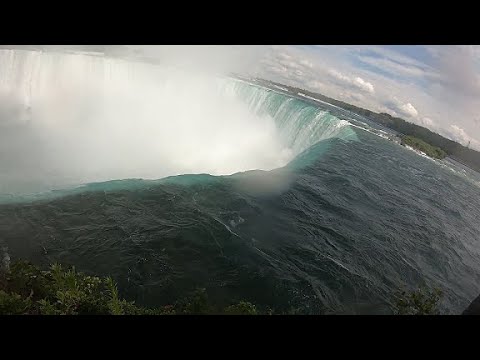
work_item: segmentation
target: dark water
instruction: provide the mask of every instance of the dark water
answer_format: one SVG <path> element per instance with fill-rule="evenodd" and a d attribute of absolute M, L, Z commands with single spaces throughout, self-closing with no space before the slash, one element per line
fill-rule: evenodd
<path fill-rule="evenodd" d="M 93 185 L 84 192 L 55 199 L 19 204 L 8 204 L 0 206 L 0 235 L 12 258 L 21 257 L 45 264 L 55 261 L 76 265 L 79 270 L 114 276 L 126 297 L 150 306 L 170 303 L 198 286 L 205 287 L 213 299 L 220 303 L 242 298 L 277 310 L 295 308 L 307 313 L 389 313 L 394 292 L 403 287 L 409 288 L 423 284 L 441 287 L 445 294 L 441 306 L 445 313 L 460 313 L 480 291 L 480 192 L 477 175 L 469 172 L 468 177 L 420 156 L 395 144 L 361 130 L 356 130 L 359 142 L 332 138 L 319 142 L 286 167 L 269 172 L 250 172 L 231 176 L 187 175 L 166 179 L 159 182 L 125 181 Z"/>

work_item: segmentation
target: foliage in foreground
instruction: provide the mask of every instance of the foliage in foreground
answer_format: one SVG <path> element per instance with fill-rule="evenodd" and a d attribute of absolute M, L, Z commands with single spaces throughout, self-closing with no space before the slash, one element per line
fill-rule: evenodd
<path fill-rule="evenodd" d="M 8 271 L 0 273 L 0 315 L 168 315 L 193 314 L 256 315 L 260 313 L 254 304 L 244 301 L 219 309 L 210 303 L 205 289 L 198 289 L 191 297 L 183 299 L 172 305 L 151 309 L 138 306 L 134 303 L 121 298 L 116 285 L 111 277 L 103 278 L 86 275 L 76 271 L 74 267 L 70 268 L 65 268 L 57 264 L 52 265 L 47 271 L 42 271 L 37 267 L 25 261 L 19 261 L 14 263 Z M 442 293 L 438 290 L 432 290 L 421 289 L 411 292 L 402 292 L 397 298 L 395 305 L 395 314 L 402 315 L 434 315 L 439 314 L 437 307 Z M 297 312 L 288 312 L 284 314 L 300 314 Z M 271 310 L 265 314 L 273 314 Z"/>
<path fill-rule="evenodd" d="M 407 292 L 403 291 L 397 299 L 395 306 L 395 314 L 400 315 L 439 315 L 438 304 L 441 298 L 442 294 L 441 290 L 437 289 L 430 290 L 421 288 L 415 291 Z"/>
<path fill-rule="evenodd" d="M 0 274 L 0 315 L 163 315 L 186 314 L 223 314 L 256 315 L 257 311 L 255 306 L 247 302 L 231 305 L 219 311 L 209 304 L 208 297 L 204 289 L 197 290 L 193 297 L 181 300 L 177 304 L 153 309 L 143 308 L 121 298 L 116 285 L 112 278 L 108 277 L 103 279 L 78 272 L 73 268 L 65 268 L 57 264 L 52 265 L 48 271 L 42 271 L 37 267 L 25 261 L 20 261 L 13 264 L 8 271 Z"/>

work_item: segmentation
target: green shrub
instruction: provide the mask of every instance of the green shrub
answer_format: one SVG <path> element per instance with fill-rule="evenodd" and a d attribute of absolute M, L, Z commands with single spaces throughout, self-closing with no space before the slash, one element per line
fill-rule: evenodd
<path fill-rule="evenodd" d="M 108 314 L 117 315 L 141 313 L 145 311 L 133 303 L 119 298 L 118 289 L 112 278 L 103 279 L 77 272 L 74 267 L 65 269 L 60 264 L 54 264 L 46 271 L 42 271 L 34 265 L 24 261 L 18 261 L 12 265 L 7 273 L 3 274 L 0 284 L 0 314 L 29 314 L 52 315 L 93 315 Z"/>
<path fill-rule="evenodd" d="M 77 272 L 74 267 L 65 268 L 58 264 L 54 264 L 46 271 L 42 271 L 37 267 L 25 261 L 16 261 L 7 272 L 0 274 L 0 315 L 18 315 L 23 314 L 52 315 L 162 315 L 189 314 L 213 314 L 217 313 L 234 314 L 257 314 L 255 305 L 245 302 L 230 306 L 223 310 L 217 311 L 210 303 L 205 289 L 197 289 L 193 295 L 178 302 L 175 306 L 169 305 L 153 309 L 147 309 L 121 298 L 116 284 L 112 278 L 108 277 L 103 279 Z"/>
<path fill-rule="evenodd" d="M 32 302 L 30 298 L 22 298 L 21 294 L 13 293 L 8 293 L 0 289 L 0 314 L 5 315 L 15 315 L 28 314 L 32 306 Z"/>
<path fill-rule="evenodd" d="M 402 136 L 402 143 L 410 146 L 423 152 L 429 156 L 434 158 L 441 159 L 445 158 L 447 155 L 445 151 L 440 148 L 431 145 L 420 139 L 416 138 L 412 136 Z"/>
<path fill-rule="evenodd" d="M 242 315 L 274 314 L 273 310 L 260 312 L 254 304 L 244 301 L 221 308 L 216 307 L 211 304 L 206 289 L 197 289 L 188 297 L 178 301 L 174 304 L 152 309 L 148 309 L 137 305 L 133 302 L 121 298 L 116 284 L 112 277 L 102 278 L 87 275 L 76 271 L 75 267 L 65 268 L 58 264 L 51 265 L 49 269 L 44 271 L 26 261 L 16 261 L 7 272 L 0 273 L 0 315 L 142 315 L 165 315 L 188 314 L 202 315 L 211 314 Z M 438 305 L 441 295 L 441 290 L 418 289 L 412 292 L 402 291 L 396 298 L 394 306 L 394 313 L 401 315 L 434 315 L 439 314 Z M 286 314 L 301 314 L 301 309 L 292 309 Z"/>
<path fill-rule="evenodd" d="M 257 315 L 257 311 L 255 305 L 252 304 L 248 302 L 241 301 L 238 304 L 229 306 L 225 309 L 225 314 L 232 315 Z"/>
<path fill-rule="evenodd" d="M 394 310 L 395 314 L 402 315 L 439 315 L 438 304 L 442 295 L 441 289 L 436 289 L 430 290 L 422 288 L 411 292 L 402 291 L 396 299 Z"/>

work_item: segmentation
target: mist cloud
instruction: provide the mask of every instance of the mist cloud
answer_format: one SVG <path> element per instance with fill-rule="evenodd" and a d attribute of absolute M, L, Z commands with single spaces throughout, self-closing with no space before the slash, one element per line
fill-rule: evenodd
<path fill-rule="evenodd" d="M 187 173 L 229 174 L 252 169 L 270 169 L 285 165 L 292 155 L 283 144 L 272 117 L 256 115 L 227 88 L 227 82 L 204 71 L 193 72 L 120 59 L 71 54 L 14 50 L 0 50 L 0 61 L 9 65 L 0 69 L 0 144 L 2 172 L 0 182 L 6 192 L 15 187 L 24 191 L 31 186 L 32 191 L 42 188 L 49 189 L 67 185 L 126 178 L 142 178 L 149 179 Z"/>

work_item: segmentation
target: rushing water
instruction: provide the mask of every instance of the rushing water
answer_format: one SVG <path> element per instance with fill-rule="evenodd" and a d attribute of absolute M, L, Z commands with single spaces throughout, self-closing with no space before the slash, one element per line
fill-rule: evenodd
<path fill-rule="evenodd" d="M 188 78 L 151 65 L 87 56 L 0 50 L 1 131 L 0 157 L 0 241 L 3 263 L 19 257 L 43 264 L 55 261 L 73 264 L 82 271 L 113 275 L 125 296 L 145 305 L 167 304 L 199 287 L 206 287 L 210 296 L 220 303 L 239 298 L 280 310 L 295 308 L 305 313 L 389 313 L 395 291 L 424 284 L 440 287 L 445 293 L 441 306 L 444 312 L 459 313 L 480 291 L 480 175 L 451 162 L 430 160 L 385 139 L 385 132 L 325 103 L 231 79 Z"/>

